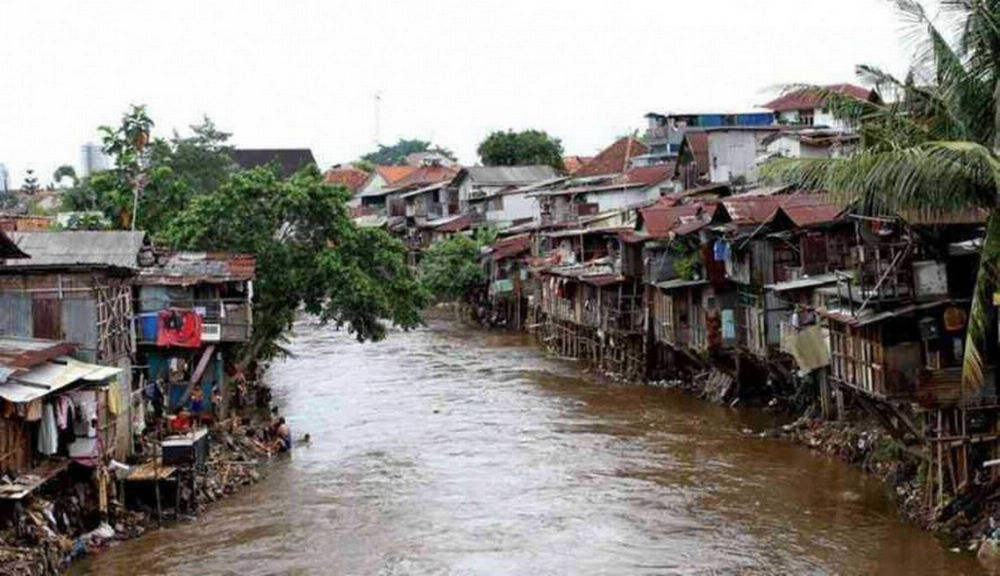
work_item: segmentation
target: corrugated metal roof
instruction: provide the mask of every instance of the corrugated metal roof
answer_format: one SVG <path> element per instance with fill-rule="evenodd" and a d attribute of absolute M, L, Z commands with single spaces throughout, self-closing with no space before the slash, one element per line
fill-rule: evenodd
<path fill-rule="evenodd" d="M 464 169 L 473 183 L 483 185 L 523 186 L 555 178 L 559 176 L 558 172 L 550 166 L 544 165 L 523 165 L 521 166 L 472 166 Z"/>
<path fill-rule="evenodd" d="M 138 268 L 138 256 L 146 241 L 146 233 L 139 231 L 64 231 L 62 232 L 16 232 L 9 234 L 20 249 L 31 255 L 29 260 L 9 263 L 9 267 L 25 268 L 38 267 L 72 267 L 77 266 L 114 267 L 134 270 Z"/>
<path fill-rule="evenodd" d="M 168 255 L 157 257 L 157 265 L 141 269 L 136 284 L 151 285 L 187 285 L 245 281 L 252 280 L 255 275 L 255 256 L 247 254 L 236 254 L 213 252 L 175 252 Z"/>
<path fill-rule="evenodd" d="M 121 373 L 123 369 L 85 363 L 62 357 L 58 362 L 49 362 L 23 372 L 11 375 L 6 382 L 0 384 L 0 396 L 6 400 L 15 403 L 29 402 L 55 392 L 81 380 L 96 382 L 102 381 Z"/>

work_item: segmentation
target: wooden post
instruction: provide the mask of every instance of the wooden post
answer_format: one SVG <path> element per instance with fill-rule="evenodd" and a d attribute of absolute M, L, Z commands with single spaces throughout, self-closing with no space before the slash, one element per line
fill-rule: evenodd
<path fill-rule="evenodd" d="M 838 385 L 834 385 L 834 395 L 836 410 L 836 418 L 838 421 L 842 421 L 846 419 L 846 411 L 844 401 L 844 394 L 842 388 Z"/>
<path fill-rule="evenodd" d="M 938 483 L 937 498 L 938 506 L 942 505 L 944 497 L 943 486 L 944 477 L 943 472 L 943 447 L 940 439 L 942 435 L 942 425 L 943 421 L 942 414 L 942 410 L 937 410 L 937 435 L 939 439 L 937 443 L 937 479 Z"/>
<path fill-rule="evenodd" d="M 827 378 L 827 373 L 825 368 L 820 368 L 817 372 L 817 376 L 819 388 L 819 392 L 822 418 L 825 420 L 831 420 L 832 414 L 831 395 Z"/>

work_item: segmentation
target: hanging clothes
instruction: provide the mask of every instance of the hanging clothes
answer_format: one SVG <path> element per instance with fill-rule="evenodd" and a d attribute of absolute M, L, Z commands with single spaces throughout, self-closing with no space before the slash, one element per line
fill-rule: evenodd
<path fill-rule="evenodd" d="M 120 390 L 117 381 L 113 381 L 107 390 L 107 405 L 108 413 L 116 417 L 120 412 Z"/>
<path fill-rule="evenodd" d="M 88 390 L 86 391 L 78 391 L 73 393 L 73 398 L 75 406 L 74 423 L 74 431 L 77 437 L 90 438 L 95 438 L 97 435 L 97 400 L 94 391 Z"/>
<path fill-rule="evenodd" d="M 713 248 L 713 259 L 717 262 L 723 262 L 727 259 L 728 251 L 728 244 L 725 240 L 719 239 L 715 241 Z"/>
<path fill-rule="evenodd" d="M 42 416 L 38 436 L 37 448 L 39 452 L 44 455 L 54 455 L 58 450 L 58 433 L 55 415 L 55 411 L 51 403 L 45 403 L 42 408 Z"/>
<path fill-rule="evenodd" d="M 38 421 L 42 419 L 42 400 L 38 398 L 27 403 L 26 412 L 24 418 L 26 421 L 33 422 Z"/>
<path fill-rule="evenodd" d="M 161 346 L 171 346 L 197 348 L 201 346 L 202 324 L 202 319 L 194 310 L 171 308 L 158 312 L 157 333 L 156 345 Z"/>
<path fill-rule="evenodd" d="M 72 399 L 67 395 L 61 395 L 56 400 L 56 416 L 57 426 L 59 430 L 65 430 L 70 427 L 69 424 L 72 423 L 74 410 Z"/>

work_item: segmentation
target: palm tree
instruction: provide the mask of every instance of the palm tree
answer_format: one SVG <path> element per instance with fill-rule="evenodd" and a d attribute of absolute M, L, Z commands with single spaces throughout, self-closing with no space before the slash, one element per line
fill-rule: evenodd
<path fill-rule="evenodd" d="M 844 159 L 776 159 L 764 167 L 765 178 L 798 184 L 806 188 L 831 190 L 839 199 L 873 215 L 905 211 L 942 212 L 979 207 L 989 212 L 969 318 L 963 366 L 963 384 L 977 390 L 983 383 L 988 310 L 992 294 L 1000 282 L 1000 148 L 1000 9 L 1000 0 L 942 0 L 938 21 L 956 24 L 952 40 L 942 32 L 917 0 L 894 0 L 920 46 L 909 74 L 902 80 L 871 66 L 858 66 L 858 75 L 888 97 L 885 103 L 859 103 L 838 94 L 826 94 L 828 105 L 838 114 L 853 117 L 859 127 L 861 143 L 859 152 Z"/>

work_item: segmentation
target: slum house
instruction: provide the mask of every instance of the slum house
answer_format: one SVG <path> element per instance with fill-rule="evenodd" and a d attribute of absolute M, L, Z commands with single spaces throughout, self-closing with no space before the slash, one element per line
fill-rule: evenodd
<path fill-rule="evenodd" d="M 853 123 L 848 119 L 838 117 L 829 106 L 829 94 L 835 94 L 845 98 L 852 98 L 861 102 L 880 102 L 879 95 L 874 90 L 846 83 L 823 86 L 818 90 L 806 88 L 787 92 L 762 105 L 763 108 L 773 112 L 776 123 L 789 126 L 805 126 L 826 127 L 841 132 L 851 132 L 854 128 Z"/>
<path fill-rule="evenodd" d="M 542 321 L 543 339 L 551 349 L 564 356 L 583 359 L 602 369 L 630 378 L 642 378 L 645 372 L 645 358 L 643 354 L 643 311 L 640 266 L 636 258 L 625 255 L 626 250 L 634 254 L 625 244 L 622 236 L 632 232 L 632 226 L 556 230 L 544 234 L 549 262 L 556 263 L 538 270 L 539 292 L 539 309 L 535 316 Z"/>
<path fill-rule="evenodd" d="M 222 415 L 228 412 L 228 402 L 234 391 L 229 389 L 227 374 L 232 374 L 236 347 L 251 340 L 253 321 L 252 304 L 255 257 L 251 255 L 204 252 L 174 252 L 157 254 L 155 265 L 142 268 L 135 281 L 137 314 L 138 356 L 143 369 L 138 376 L 141 382 L 154 382 L 163 392 L 167 410 L 188 404 L 191 399 L 200 400 L 205 420 L 215 413 Z M 213 406 L 217 399 L 221 406 Z"/>
<path fill-rule="evenodd" d="M 526 195 L 538 202 L 538 216 L 543 223 L 572 221 L 582 216 L 619 210 L 653 201 L 665 192 L 674 190 L 669 184 L 673 174 L 673 167 L 669 165 L 646 166 L 633 168 L 630 163 L 633 157 L 645 152 L 645 145 L 635 138 L 622 138 L 603 151 L 590 162 L 576 171 L 572 177 L 564 180 L 554 180 L 547 185 L 538 187 Z"/>
<path fill-rule="evenodd" d="M 129 432 L 118 428 L 129 423 L 121 418 L 125 410 L 118 384 L 122 369 L 81 362 L 69 356 L 78 348 L 75 344 L 41 339 L 0 337 L 0 403 L 2 407 L 0 418 L 0 471 L 10 480 L 0 485 L 0 502 L 18 501 L 28 496 L 45 483 L 62 473 L 74 462 L 87 469 L 101 469 L 112 459 L 124 459 L 130 447 L 119 442 Z"/>
<path fill-rule="evenodd" d="M 487 284 L 486 303 L 489 307 L 489 323 L 493 325 L 502 325 L 518 330 L 522 329 L 531 318 L 531 305 L 534 300 L 530 284 L 530 260 L 532 244 L 531 233 L 528 232 L 500 238 L 489 247 L 482 257 Z"/>
<path fill-rule="evenodd" d="M 367 183 L 375 176 L 357 168 L 352 165 L 338 165 L 333 166 L 324 172 L 323 176 L 325 184 L 339 185 L 344 187 L 350 193 L 350 198 L 347 203 L 353 210 L 361 206 L 361 201 L 357 196 Z"/>
<path fill-rule="evenodd" d="M 524 221 L 535 218 L 538 212 L 535 200 L 527 196 L 525 189 L 544 182 L 552 182 L 560 176 L 552 166 L 542 165 L 524 165 L 520 166 L 474 166 L 461 169 L 450 185 L 456 192 L 462 211 L 473 214 L 477 222 L 487 222 L 494 226 L 501 228 L 508 227 L 516 221 Z"/>
<path fill-rule="evenodd" d="M 969 309 L 986 211 L 971 209 L 948 214 L 917 212 L 875 217 L 852 214 L 857 238 L 852 274 L 835 285 L 816 289 L 824 298 L 818 313 L 829 333 L 829 366 L 825 373 L 834 397 L 821 397 L 824 406 L 834 401 L 840 413 L 845 394 L 881 420 L 888 431 L 902 444 L 921 451 L 928 461 L 928 494 L 936 493 L 940 504 L 945 494 L 955 494 L 971 486 L 978 476 L 995 476 L 995 469 L 984 470 L 983 463 L 997 458 L 998 420 L 994 353 L 989 351 L 985 360 L 988 366 L 982 387 L 962 380 L 962 364 Z"/>
<path fill-rule="evenodd" d="M 660 164 L 651 166 L 630 168 L 620 175 L 579 178 L 571 178 L 556 186 L 540 189 L 529 194 L 538 199 L 541 219 L 556 222 L 571 220 L 590 214 L 634 209 L 655 201 L 663 195 L 673 191 L 671 183 L 674 171 L 673 164 Z"/>
<path fill-rule="evenodd" d="M 780 350 L 783 330 L 788 333 L 788 323 L 797 306 L 815 308 L 811 289 L 836 282 L 834 273 L 849 267 L 854 236 L 853 225 L 842 218 L 843 210 L 826 194 L 797 194 L 762 196 L 736 196 L 723 200 L 720 210 L 723 234 L 717 239 L 718 249 L 724 256 L 727 276 L 736 284 L 739 301 L 737 324 L 740 346 L 752 357 L 764 364 Z"/>
<path fill-rule="evenodd" d="M 141 402 L 141 391 L 132 387 L 131 370 L 134 349 L 132 283 L 141 266 L 152 261 L 152 250 L 144 233 L 120 231 L 80 231 L 76 232 L 17 232 L 9 235 L 19 248 L 30 255 L 29 259 L 7 260 L 0 270 L 0 336 L 16 338 L 35 338 L 75 344 L 74 359 L 121 369 L 112 388 L 116 405 L 121 406 L 113 426 L 117 436 L 114 443 L 114 457 L 121 459 L 130 453 L 133 434 L 131 418 L 132 407 Z"/>
<path fill-rule="evenodd" d="M 696 350 L 707 350 L 704 309 L 702 305 L 702 289 L 708 284 L 701 264 L 699 231 L 708 223 L 715 211 L 716 203 L 711 201 L 700 202 L 696 200 L 685 204 L 664 197 L 656 204 L 641 210 L 636 223 L 635 242 L 641 246 L 642 275 L 648 319 L 647 354 L 651 362 L 651 377 L 673 376 L 693 362 L 698 369 L 705 366 Z"/>
<path fill-rule="evenodd" d="M 774 124 L 774 113 L 769 110 L 751 110 L 742 112 L 679 113 L 666 114 L 651 112 L 645 115 L 648 125 L 642 141 L 650 148 L 646 154 L 636 159 L 636 165 L 644 165 L 677 161 L 685 134 L 702 131 L 706 128 L 729 126 L 766 126 Z"/>

